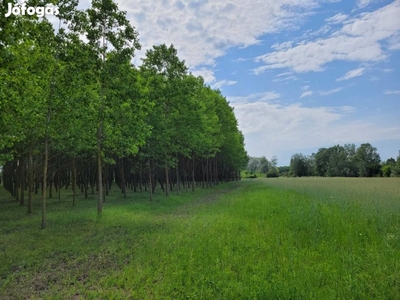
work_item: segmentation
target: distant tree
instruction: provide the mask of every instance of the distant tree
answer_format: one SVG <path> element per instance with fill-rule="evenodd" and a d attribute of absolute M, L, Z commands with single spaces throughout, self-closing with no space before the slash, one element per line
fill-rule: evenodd
<path fill-rule="evenodd" d="M 346 176 L 347 174 L 347 157 L 346 153 L 345 148 L 339 145 L 337 145 L 330 148 L 329 147 L 329 152 L 330 152 L 327 171 L 326 175 L 330 177 Z"/>
<path fill-rule="evenodd" d="M 359 175 L 363 177 L 371 177 L 375 175 L 379 174 L 380 168 L 380 157 L 378 153 L 377 154 L 377 149 L 370 144 L 366 143 L 360 146 L 357 150 L 355 155 L 355 159 L 358 170 Z"/>
<path fill-rule="evenodd" d="M 392 172 L 391 168 L 393 167 L 390 165 L 383 165 L 382 168 L 382 176 L 385 177 L 390 177 Z"/>
<path fill-rule="evenodd" d="M 288 166 L 280 166 L 279 168 L 278 166 L 279 175 L 282 176 L 287 176 L 289 175 L 290 167 Z"/>
<path fill-rule="evenodd" d="M 395 166 L 393 167 L 394 175 L 399 176 L 400 178 L 400 154 L 397 158 L 397 160 Z"/>
<path fill-rule="evenodd" d="M 347 163 L 346 174 L 345 176 L 351 177 L 355 177 L 359 175 L 358 174 L 355 156 L 356 156 L 356 148 L 355 144 L 345 144 L 344 147 L 347 159 Z"/>
<path fill-rule="evenodd" d="M 311 172 L 310 171 L 311 166 L 309 157 L 306 156 L 300 153 L 296 153 L 291 157 L 290 166 L 290 170 L 295 177 L 309 176 Z"/>
<path fill-rule="evenodd" d="M 254 173 L 258 171 L 260 166 L 260 159 L 256 157 L 253 157 L 249 156 L 248 161 L 247 167 L 246 170 L 251 173 Z"/>
<path fill-rule="evenodd" d="M 328 148 L 321 148 L 315 155 L 315 169 L 316 175 L 321 176 L 357 176 L 357 168 L 354 157 L 356 152 L 356 148 L 354 144 L 347 144 L 343 146 L 338 145 Z"/>
<path fill-rule="evenodd" d="M 386 165 L 395 166 L 396 164 L 396 160 L 394 158 L 391 158 L 387 159 L 387 160 L 385 164 Z"/>
<path fill-rule="evenodd" d="M 327 176 L 327 171 L 330 158 L 330 150 L 326 148 L 320 148 L 318 152 L 315 155 L 315 171 L 317 176 Z"/>
<path fill-rule="evenodd" d="M 266 156 L 262 156 L 259 160 L 259 172 L 265 174 L 267 174 L 269 169 L 270 164 L 268 160 L 264 157 Z"/>
<path fill-rule="evenodd" d="M 381 168 L 381 172 L 383 177 L 390 177 L 392 173 L 395 174 L 396 160 L 392 158 L 390 158 L 385 161 L 387 162 L 382 162 Z"/>
<path fill-rule="evenodd" d="M 267 172 L 266 177 L 269 178 L 274 178 L 279 177 L 279 172 L 278 168 L 272 168 Z"/>
<path fill-rule="evenodd" d="M 274 155 L 271 159 L 271 162 L 270 163 L 272 167 L 276 168 L 278 163 L 278 158 L 275 156 Z"/>

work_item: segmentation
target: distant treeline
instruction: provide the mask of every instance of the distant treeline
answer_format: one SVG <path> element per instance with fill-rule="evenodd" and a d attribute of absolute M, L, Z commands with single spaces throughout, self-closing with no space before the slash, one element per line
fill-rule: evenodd
<path fill-rule="evenodd" d="M 381 160 L 376 148 L 369 143 L 362 144 L 357 148 L 354 144 L 336 145 L 329 148 L 320 148 L 317 153 L 309 155 L 305 155 L 301 153 L 297 153 L 292 156 L 290 162 L 290 166 L 277 167 L 272 161 L 276 162 L 276 158 L 270 162 L 264 157 L 258 158 L 254 157 L 250 157 L 246 171 L 250 177 L 258 173 L 264 174 L 268 177 L 287 176 L 293 176 L 297 177 L 306 176 L 343 177 L 383 177 L 400 176 L 400 155 L 397 159 L 391 158 L 385 161 Z"/>

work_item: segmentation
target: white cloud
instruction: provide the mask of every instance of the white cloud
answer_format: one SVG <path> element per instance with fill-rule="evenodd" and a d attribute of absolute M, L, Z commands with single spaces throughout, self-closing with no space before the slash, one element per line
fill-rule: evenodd
<path fill-rule="evenodd" d="M 357 68 L 359 69 L 355 69 L 348 72 L 343 76 L 337 79 L 336 81 L 341 81 L 346 80 L 363 75 L 365 72 L 365 68 Z"/>
<path fill-rule="evenodd" d="M 235 96 L 227 97 L 228 100 L 232 103 L 237 103 L 235 104 L 244 103 L 249 103 L 257 101 L 258 102 L 271 102 L 271 100 L 274 100 L 280 98 L 280 94 L 279 94 L 275 92 L 263 92 L 259 93 L 255 93 L 247 96 Z"/>
<path fill-rule="evenodd" d="M 351 106 L 330 107 L 326 106 L 316 107 L 305 107 L 300 104 L 283 105 L 279 103 L 273 103 L 269 101 L 258 101 L 258 94 L 253 94 L 246 97 L 242 97 L 240 102 L 232 101 L 239 124 L 239 128 L 246 135 L 246 149 L 253 149 L 252 155 L 265 155 L 270 156 L 288 151 L 293 153 L 302 149 L 308 149 L 325 145 L 330 145 L 339 140 L 343 143 L 354 143 L 367 141 L 371 142 L 388 139 L 400 139 L 400 126 L 359 120 L 354 118 L 355 108 Z M 232 99 L 228 97 L 229 102 Z"/>
<path fill-rule="evenodd" d="M 205 82 L 205 83 L 209 84 L 213 83 L 216 79 L 214 75 L 214 72 L 211 70 L 203 67 L 203 68 L 198 69 L 193 71 L 192 74 L 195 76 L 202 76 Z"/>
<path fill-rule="evenodd" d="M 386 90 L 385 93 L 387 95 L 396 94 L 400 94 L 400 90 Z"/>
<path fill-rule="evenodd" d="M 268 69 L 289 68 L 296 72 L 323 71 L 323 66 L 328 63 L 337 60 L 371 62 L 378 61 L 386 58 L 388 54 L 381 49 L 381 41 L 389 38 L 396 34 L 400 29 L 399 14 L 400 16 L 400 0 L 396 0 L 390 4 L 375 11 L 362 14 L 356 18 L 350 20 L 339 30 L 333 33 L 330 37 L 313 41 L 304 41 L 292 47 L 283 47 L 290 45 L 290 42 L 280 43 L 282 49 L 259 56 L 254 60 L 265 63 L 257 68 L 253 71 L 258 75 Z M 392 47 L 397 49 L 396 43 Z"/>
<path fill-rule="evenodd" d="M 394 36 L 389 39 L 389 50 L 400 50 L 400 34 L 398 34 Z"/>
<path fill-rule="evenodd" d="M 287 76 L 287 75 L 291 75 L 294 73 L 290 72 L 282 72 L 284 73 L 277 74 L 276 77 Z"/>
<path fill-rule="evenodd" d="M 271 46 L 272 49 L 277 50 L 285 50 L 291 48 L 293 44 L 293 41 L 285 41 L 287 42 L 279 43 L 275 44 Z"/>
<path fill-rule="evenodd" d="M 212 88 L 219 89 L 223 86 L 229 85 L 233 85 L 237 83 L 237 81 L 229 80 L 224 80 L 216 81 L 216 78 L 213 70 L 203 67 L 202 68 L 192 71 L 193 76 L 199 76 L 203 77 L 205 83 L 211 86 Z"/>
<path fill-rule="evenodd" d="M 343 90 L 343 87 L 339 87 L 339 88 L 332 89 L 327 91 L 319 91 L 319 94 L 323 96 L 329 95 L 335 93 L 339 92 Z"/>
<path fill-rule="evenodd" d="M 303 93 L 302 93 L 300 97 L 301 98 L 305 97 L 310 96 L 313 94 L 313 91 L 307 91 Z"/>
<path fill-rule="evenodd" d="M 290 81 L 292 80 L 295 81 L 299 79 L 295 76 L 288 76 L 286 77 L 279 77 L 272 80 L 272 82 L 273 82 L 277 83 L 275 82 Z"/>
<path fill-rule="evenodd" d="M 327 19 L 326 18 L 326 22 L 330 23 L 335 24 L 343 23 L 346 19 L 347 21 L 348 16 L 344 14 L 340 13 L 337 14 Z"/>
<path fill-rule="evenodd" d="M 357 3 L 357 7 L 359 8 L 363 8 L 369 5 L 372 1 L 373 0 L 358 0 Z"/>
<path fill-rule="evenodd" d="M 218 89 L 222 87 L 223 86 L 229 85 L 233 85 L 237 83 L 236 81 L 228 80 L 220 80 L 222 81 L 218 81 L 212 84 L 212 86 L 213 88 Z"/>
<path fill-rule="evenodd" d="M 137 29 L 142 46 L 146 46 L 164 43 L 168 45 L 172 43 L 177 49 L 180 57 L 185 60 L 190 69 L 204 65 L 212 65 L 217 58 L 225 54 L 227 49 L 234 47 L 245 47 L 260 43 L 259 36 L 269 33 L 275 33 L 299 23 L 313 10 L 320 5 L 320 0 L 284 0 L 276 1 L 268 0 L 264 1 L 254 0 L 243 1 L 237 0 L 224 1 L 214 0 L 201 0 L 197 1 L 185 0 L 172 2 L 163 0 L 148 1 L 134 0 L 127 1 L 117 0 L 121 9 L 127 11 L 127 15 L 131 22 Z"/>
<path fill-rule="evenodd" d="M 248 58 L 238 58 L 233 61 L 235 62 L 242 62 L 247 61 L 250 59 Z"/>

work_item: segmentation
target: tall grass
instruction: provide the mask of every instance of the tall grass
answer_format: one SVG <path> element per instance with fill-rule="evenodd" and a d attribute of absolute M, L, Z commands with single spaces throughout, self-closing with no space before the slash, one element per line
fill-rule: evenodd
<path fill-rule="evenodd" d="M 400 206 L 397 190 L 398 181 L 376 181 L 376 195 L 372 193 L 375 189 L 370 181 L 308 179 L 255 179 L 221 185 L 216 188 L 165 198 L 161 195 L 151 204 L 144 195 L 124 200 L 115 194 L 106 204 L 102 218 L 97 218 L 95 212 L 95 199 L 81 200 L 77 207 L 71 209 L 69 201 L 54 202 L 49 207 L 49 229 L 39 230 L 39 216 L 28 216 L 12 203 L 1 202 L 0 218 L 2 249 L 0 260 L 0 298 L 95 299 L 340 299 L 397 299 L 400 289 Z"/>

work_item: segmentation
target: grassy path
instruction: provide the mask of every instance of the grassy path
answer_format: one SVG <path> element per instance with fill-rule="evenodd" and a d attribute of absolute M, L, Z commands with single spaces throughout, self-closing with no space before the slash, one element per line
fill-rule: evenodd
<path fill-rule="evenodd" d="M 339 198 L 328 198 L 332 191 L 332 181 L 308 183 L 308 189 L 296 181 L 277 181 L 258 179 L 220 185 L 212 189 L 173 195 L 168 200 L 159 194 L 153 203 L 148 203 L 146 195 L 132 195 L 127 199 L 121 199 L 118 193 L 111 196 L 105 207 L 103 216 L 99 219 L 95 215 L 94 199 L 82 200 L 72 209 L 68 196 L 49 204 L 49 228 L 44 231 L 38 229 L 40 223 L 38 215 L 28 216 L 16 204 L 0 199 L 1 252 L 0 257 L 0 299 L 7 299 L 260 299 L 396 299 L 400 292 L 400 205 L 392 191 L 377 202 L 367 199 L 362 190 L 348 190 L 342 183 Z M 369 208 L 363 205 L 363 196 Z"/>

